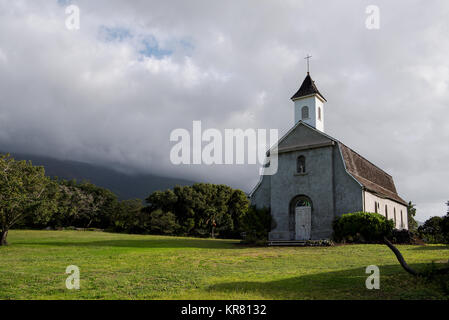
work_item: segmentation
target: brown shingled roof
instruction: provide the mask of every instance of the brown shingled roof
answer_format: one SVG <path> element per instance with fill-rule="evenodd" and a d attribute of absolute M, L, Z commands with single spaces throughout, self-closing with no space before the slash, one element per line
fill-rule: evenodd
<path fill-rule="evenodd" d="M 292 97 L 291 99 L 293 100 L 302 97 L 307 96 L 312 94 L 316 94 L 326 101 L 326 100 L 317 88 L 309 73 L 307 73 L 307 75 L 299 89 Z"/>
<path fill-rule="evenodd" d="M 395 201 L 404 205 L 408 205 L 408 203 L 398 195 L 392 176 L 387 173 L 336 139 L 318 130 L 312 126 L 302 121 L 300 121 L 292 128 L 280 139 L 276 145 L 277 146 L 300 125 L 303 125 L 337 143 L 341 152 L 347 172 L 356 179 L 363 188 L 381 197 Z M 268 156 L 270 152 L 276 146 L 273 145 L 267 153 Z"/>
<path fill-rule="evenodd" d="M 364 187 L 368 190 L 381 196 L 398 202 L 407 205 L 407 202 L 398 195 L 392 177 L 376 166 L 342 143 L 338 142 L 346 166 L 346 170 Z"/>

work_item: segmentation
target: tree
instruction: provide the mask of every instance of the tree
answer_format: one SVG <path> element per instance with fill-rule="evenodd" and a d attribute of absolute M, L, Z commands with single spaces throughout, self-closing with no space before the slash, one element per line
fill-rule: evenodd
<path fill-rule="evenodd" d="M 79 187 L 85 195 L 87 195 L 85 210 L 81 212 L 84 219 L 83 223 L 85 228 L 93 227 L 104 228 L 110 225 L 110 221 L 117 207 L 118 203 L 117 196 L 109 190 L 95 185 L 89 182 L 84 182 Z"/>
<path fill-rule="evenodd" d="M 176 218 L 174 214 L 170 212 L 163 212 L 160 208 L 150 213 L 151 223 L 151 229 L 152 233 L 163 234 L 173 234 L 179 227 L 176 221 Z"/>
<path fill-rule="evenodd" d="M 173 211 L 176 203 L 178 199 L 176 194 L 171 190 L 168 190 L 164 191 L 156 191 L 154 192 L 144 200 L 149 204 L 149 210 L 150 212 L 157 209 L 160 209 L 167 212 L 168 211 Z"/>
<path fill-rule="evenodd" d="M 407 208 L 408 218 L 408 229 L 411 231 L 417 231 L 418 225 L 415 219 L 416 211 L 415 204 L 412 203 L 412 201 L 410 201 Z"/>
<path fill-rule="evenodd" d="M 447 207 L 447 212 L 445 216 L 442 218 L 441 225 L 441 231 L 444 244 L 445 243 L 449 243 L 449 201 L 447 201 L 446 204 L 448 208 Z"/>
<path fill-rule="evenodd" d="M 58 203 L 58 214 L 53 217 L 51 222 L 53 225 L 68 226 L 75 226 L 87 228 L 91 227 L 104 228 L 108 227 L 111 223 L 111 218 L 118 208 L 118 203 L 116 195 L 106 189 L 93 185 L 92 183 L 86 182 L 79 184 L 75 180 L 69 181 L 61 180 L 59 183 L 60 195 Z"/>
<path fill-rule="evenodd" d="M 444 242 L 449 243 L 449 208 L 446 216 L 442 217 L 436 216 L 429 218 L 423 225 L 418 228 L 418 231 L 423 238 L 428 242 L 432 242 L 439 243 Z M 418 272 L 408 266 L 402 255 L 398 249 L 384 236 L 384 242 L 393 252 L 396 256 L 402 267 L 409 273 L 415 276 L 424 276 L 431 277 L 437 275 L 447 275 L 449 272 L 449 267 L 445 267 L 441 269 L 437 269 L 427 273 Z M 449 200 L 447 203 L 448 207 L 449 207 Z"/>
<path fill-rule="evenodd" d="M 445 219 L 439 216 L 434 216 L 425 221 L 423 225 L 418 228 L 419 233 L 426 242 L 431 243 L 442 243 L 444 242 L 444 238 L 442 232 L 442 225 L 444 220 Z"/>
<path fill-rule="evenodd" d="M 248 210 L 249 201 L 244 193 L 240 190 L 235 190 L 228 186 L 203 183 L 197 183 L 191 186 L 176 186 L 173 190 L 159 191 L 154 192 L 145 200 L 149 205 L 144 210 L 149 213 L 159 209 L 163 212 L 172 212 L 180 226 L 178 232 L 184 235 L 222 237 L 233 237 L 238 235 L 241 230 L 239 224 L 242 217 Z"/>
<path fill-rule="evenodd" d="M 420 226 L 418 230 L 420 234 L 425 241 L 429 243 L 449 243 L 449 200 L 446 204 L 448 205 L 448 210 L 447 214 L 443 217 L 437 216 L 432 217 L 425 221 L 424 225 Z"/>
<path fill-rule="evenodd" d="M 131 199 L 129 200 L 124 200 L 119 203 L 114 213 L 112 220 L 112 229 L 117 232 L 138 233 L 147 233 L 150 229 L 150 220 L 147 213 L 142 212 L 143 205 L 141 199 Z"/>
<path fill-rule="evenodd" d="M 442 239 L 444 243 L 449 243 L 449 212 L 447 215 L 443 217 L 441 223 L 441 227 Z"/>
<path fill-rule="evenodd" d="M 48 221 L 52 214 L 57 209 L 57 199 L 58 193 L 56 183 L 49 178 L 45 176 L 45 171 L 43 167 L 33 166 L 31 162 L 14 160 L 9 154 L 4 155 L 0 155 L 0 245 L 6 245 L 8 232 L 14 225 L 26 217 L 32 215 L 35 220 Z"/>
<path fill-rule="evenodd" d="M 233 191 L 228 203 L 228 210 L 232 219 L 234 228 L 232 236 L 237 236 L 241 232 L 243 227 L 242 222 L 243 217 L 248 213 L 250 202 L 247 196 L 243 191 L 239 190 L 233 190 Z"/>
<path fill-rule="evenodd" d="M 392 220 L 388 220 L 383 216 L 377 213 L 372 213 L 359 212 L 355 213 L 344 214 L 333 221 L 334 239 L 340 241 L 349 238 L 353 239 L 356 238 L 366 240 L 369 242 L 383 242 L 394 254 L 404 270 L 415 276 L 420 275 L 408 265 L 400 252 L 388 239 L 392 234 L 394 228 Z"/>
<path fill-rule="evenodd" d="M 271 215 L 271 211 L 270 208 L 257 208 L 254 206 L 250 206 L 245 214 L 241 218 L 240 224 L 242 229 L 246 234 L 245 241 L 251 243 L 251 242 L 256 243 L 259 241 L 264 241 L 268 239 L 268 234 L 275 226 L 275 222 Z"/>
<path fill-rule="evenodd" d="M 195 233 L 204 236 L 210 235 L 214 239 L 219 233 L 227 234 L 231 232 L 234 227 L 233 222 L 228 209 L 228 203 L 232 193 L 232 188 L 225 185 L 217 185 L 200 183 L 192 186 L 196 194 L 200 197 L 198 202 L 195 203 L 196 207 L 195 212 L 196 228 Z"/>

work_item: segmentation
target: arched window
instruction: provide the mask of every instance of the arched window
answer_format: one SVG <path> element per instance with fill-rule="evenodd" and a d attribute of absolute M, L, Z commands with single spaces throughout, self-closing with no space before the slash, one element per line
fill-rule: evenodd
<path fill-rule="evenodd" d="M 321 122 L 321 109 L 319 106 L 318 111 L 318 118 Z"/>
<path fill-rule="evenodd" d="M 394 208 L 394 222 L 395 228 L 397 225 L 397 221 L 396 212 L 396 208 Z"/>
<path fill-rule="evenodd" d="M 388 221 L 388 209 L 387 205 L 385 205 L 385 210 L 386 218 Z"/>
<path fill-rule="evenodd" d="M 297 159 L 297 173 L 298 173 L 302 174 L 306 172 L 305 161 L 305 157 L 303 156 L 299 156 Z"/>
<path fill-rule="evenodd" d="M 401 227 L 400 225 L 401 229 L 404 228 L 403 215 L 402 209 L 401 212 Z"/>
<path fill-rule="evenodd" d="M 302 109 L 302 117 L 303 121 L 305 119 L 309 119 L 309 108 L 306 106 L 305 105 Z"/>
<path fill-rule="evenodd" d="M 307 199 L 299 199 L 295 206 L 295 208 L 302 207 L 311 207 L 311 202 Z"/>

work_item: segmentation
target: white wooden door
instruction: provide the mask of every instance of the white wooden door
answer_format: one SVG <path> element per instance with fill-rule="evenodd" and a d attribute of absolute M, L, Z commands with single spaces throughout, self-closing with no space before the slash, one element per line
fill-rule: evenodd
<path fill-rule="evenodd" d="M 296 226 L 295 229 L 296 236 L 295 237 L 296 240 L 310 240 L 311 230 L 311 207 L 297 207 L 295 211 Z"/>

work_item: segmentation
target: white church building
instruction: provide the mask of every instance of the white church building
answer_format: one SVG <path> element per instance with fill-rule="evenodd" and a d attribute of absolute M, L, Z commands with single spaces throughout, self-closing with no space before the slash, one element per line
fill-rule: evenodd
<path fill-rule="evenodd" d="M 408 229 L 407 212 L 407 203 L 398 194 L 392 176 L 387 173 L 339 141 L 324 133 L 325 98 L 318 90 L 309 73 L 307 75 L 299 89 L 292 97 L 295 124 L 278 142 L 270 152 L 277 149 L 278 161 L 278 170 L 276 174 L 263 176 L 250 194 L 251 203 L 259 208 L 270 208 L 274 223 L 268 238 L 272 241 L 290 241 L 328 239 L 332 237 L 332 221 L 342 214 L 361 211 L 379 213 L 392 220 L 397 229 Z"/>

